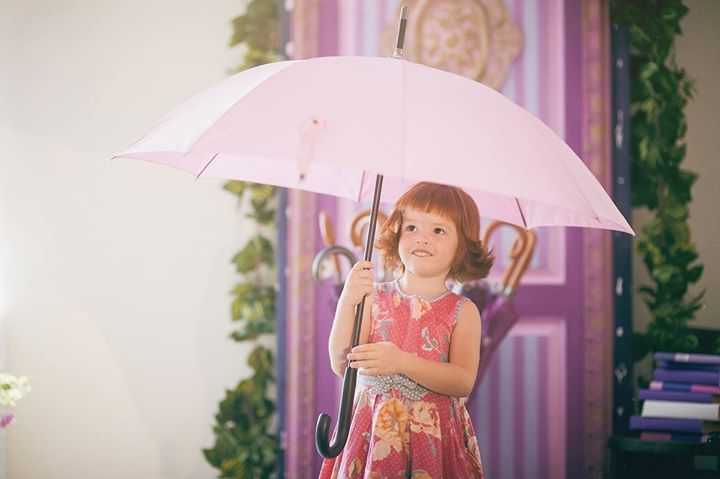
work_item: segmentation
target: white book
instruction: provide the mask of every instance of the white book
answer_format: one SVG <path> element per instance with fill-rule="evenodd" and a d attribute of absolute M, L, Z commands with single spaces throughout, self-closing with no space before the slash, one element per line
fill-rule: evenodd
<path fill-rule="evenodd" d="M 643 404 L 642 413 L 642 417 L 674 418 L 689 419 L 697 419 L 715 421 L 720 421 L 720 404 L 697 403 L 676 401 L 650 400 L 645 400 Z"/>

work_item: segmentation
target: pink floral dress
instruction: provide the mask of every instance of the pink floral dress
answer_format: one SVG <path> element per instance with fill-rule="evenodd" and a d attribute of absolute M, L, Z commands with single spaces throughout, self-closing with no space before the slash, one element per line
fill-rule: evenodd
<path fill-rule="evenodd" d="M 320 475 L 321 479 L 370 478 L 374 479 L 389 478 L 435 479 L 452 478 L 483 478 L 482 465 L 476 436 L 466 409 L 461 399 L 433 392 L 402 375 L 388 376 L 359 376 L 352 421 L 346 446 L 338 457 L 324 461 Z M 425 359 L 448 362 L 450 338 L 462 304 L 467 299 L 449 291 L 433 298 L 405 295 L 396 281 L 375 285 L 370 342 L 391 341 L 402 349 Z"/>

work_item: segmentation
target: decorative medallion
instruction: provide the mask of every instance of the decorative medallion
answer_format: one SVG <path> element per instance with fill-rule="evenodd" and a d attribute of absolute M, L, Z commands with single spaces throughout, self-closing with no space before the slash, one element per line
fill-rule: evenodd
<path fill-rule="evenodd" d="M 523 36 L 519 27 L 513 23 L 502 0 L 407 0 L 401 3 L 409 6 L 410 14 L 404 48 L 405 57 L 410 60 L 477 80 L 497 90 L 501 89 L 509 73 L 510 66 L 522 49 Z M 394 50 L 398 25 L 394 22 L 385 28 L 381 40 L 382 55 L 390 56 Z M 395 18 L 399 18 L 399 8 Z"/>

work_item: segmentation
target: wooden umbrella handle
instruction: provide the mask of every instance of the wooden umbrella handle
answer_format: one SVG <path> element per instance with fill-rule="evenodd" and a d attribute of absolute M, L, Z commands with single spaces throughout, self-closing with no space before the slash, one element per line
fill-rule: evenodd
<path fill-rule="evenodd" d="M 499 221 L 494 221 L 488 225 L 484 233 L 482 243 L 487 245 L 492 234 L 501 227 L 506 226 L 512 228 L 519 235 L 514 240 L 511 247 L 510 256 L 511 263 L 505 271 L 502 278 L 501 282 L 504 294 L 511 295 L 516 290 L 520 280 L 527 269 L 535 248 L 536 242 L 536 233 L 531 230 L 527 230 L 516 225 Z"/>
<path fill-rule="evenodd" d="M 333 225 L 329 215 L 325 210 L 319 212 L 318 218 L 320 231 L 323 242 L 326 248 L 332 248 L 335 244 L 335 237 Z M 332 257 L 336 285 L 342 285 L 342 274 L 338 257 L 335 253 Z"/>
<path fill-rule="evenodd" d="M 351 223 L 349 236 L 352 244 L 359 248 L 363 246 L 363 231 L 369 224 L 371 214 L 371 210 L 365 210 L 357 213 L 353 218 Z M 377 219 L 377 223 L 381 226 L 387 218 L 386 214 L 378 210 Z"/>

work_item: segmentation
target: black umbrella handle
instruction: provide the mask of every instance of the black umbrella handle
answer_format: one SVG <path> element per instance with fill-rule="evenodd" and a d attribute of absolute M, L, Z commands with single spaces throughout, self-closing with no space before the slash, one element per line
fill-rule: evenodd
<path fill-rule="evenodd" d="M 346 443 L 349 431 L 357 377 L 357 369 L 350 368 L 349 362 L 344 374 L 343 387 L 336 434 L 332 443 L 329 442 L 330 434 L 330 416 L 323 413 L 318 417 L 316 428 L 316 448 L 322 456 L 329 459 L 337 456 L 343 449 Z M 382 188 L 383 176 L 378 174 L 376 179 L 374 196 L 365 248 L 365 261 L 371 261 L 379 206 Z M 365 296 L 357 306 L 351 340 L 351 349 L 358 345 L 359 341 L 365 302 Z"/>

